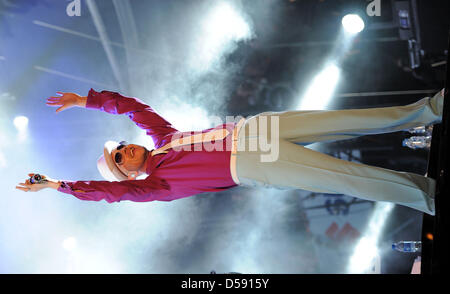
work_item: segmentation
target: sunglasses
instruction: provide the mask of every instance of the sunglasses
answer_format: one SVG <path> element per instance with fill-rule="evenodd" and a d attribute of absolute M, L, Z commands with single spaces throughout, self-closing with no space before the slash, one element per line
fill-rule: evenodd
<path fill-rule="evenodd" d="M 121 153 L 117 152 L 114 157 L 114 159 L 117 164 L 121 164 L 123 158 Z M 120 143 L 119 141 L 119 145 L 116 149 L 116 150 L 120 150 L 127 145 L 128 145 L 126 141 L 121 141 Z"/>

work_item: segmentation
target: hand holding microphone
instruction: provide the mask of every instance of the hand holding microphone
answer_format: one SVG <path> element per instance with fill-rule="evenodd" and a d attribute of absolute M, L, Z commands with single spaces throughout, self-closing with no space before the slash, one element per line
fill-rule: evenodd
<path fill-rule="evenodd" d="M 50 182 L 45 175 L 35 174 L 31 173 L 27 175 L 31 178 L 27 179 L 24 183 L 19 183 L 20 186 L 16 186 L 16 190 L 17 189 L 27 192 L 31 191 L 32 192 L 36 192 L 45 188 L 49 187 Z"/>

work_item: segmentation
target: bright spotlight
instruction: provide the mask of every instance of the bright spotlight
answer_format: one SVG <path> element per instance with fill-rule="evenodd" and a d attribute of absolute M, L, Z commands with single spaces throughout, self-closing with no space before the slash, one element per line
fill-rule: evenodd
<path fill-rule="evenodd" d="M 340 77 L 340 70 L 338 66 L 333 63 L 325 67 L 314 79 L 304 95 L 301 100 L 301 103 L 299 107 L 300 110 L 324 110 L 328 104 L 337 85 Z"/>
<path fill-rule="evenodd" d="M 376 240 L 374 237 L 370 237 L 364 236 L 366 237 L 361 238 L 356 247 L 355 246 L 355 251 L 350 260 L 350 273 L 362 273 L 367 270 L 370 265 L 372 260 L 378 253 L 378 249 L 376 245 Z"/>
<path fill-rule="evenodd" d="M 219 60 L 221 55 L 234 48 L 234 43 L 240 40 L 250 38 L 252 34 L 250 26 L 241 12 L 233 7 L 229 2 L 219 2 L 206 16 L 201 23 L 201 27 L 198 34 L 198 44 L 201 46 L 195 50 L 196 53 L 193 62 L 193 66 L 202 70 L 206 70 L 212 65 Z"/>
<path fill-rule="evenodd" d="M 68 251 L 73 251 L 77 246 L 77 242 L 75 238 L 73 237 L 69 237 L 64 240 L 62 245 L 64 249 L 66 249 Z"/>
<path fill-rule="evenodd" d="M 375 205 L 374 211 L 369 221 L 365 234 L 359 241 L 354 250 L 352 257 L 350 258 L 347 270 L 351 274 L 359 274 L 367 272 L 372 264 L 374 259 L 377 259 L 379 255 L 377 245 L 379 237 L 391 211 L 395 205 L 387 202 L 380 202 Z"/>
<path fill-rule="evenodd" d="M 217 37 L 228 38 L 236 40 L 239 40 L 246 37 L 250 34 L 250 29 L 248 24 L 242 17 L 232 6 L 227 3 L 220 3 L 212 13 L 208 20 L 209 28 L 210 32 L 215 34 Z"/>
<path fill-rule="evenodd" d="M 16 128 L 20 131 L 22 131 L 26 129 L 28 125 L 28 118 L 24 116 L 16 116 L 13 122 Z"/>
<path fill-rule="evenodd" d="M 342 19 L 342 24 L 343 26 L 345 31 L 351 34 L 356 34 L 362 31 L 365 27 L 363 19 L 359 16 L 355 14 L 347 14 L 349 15 L 345 15 Z"/>

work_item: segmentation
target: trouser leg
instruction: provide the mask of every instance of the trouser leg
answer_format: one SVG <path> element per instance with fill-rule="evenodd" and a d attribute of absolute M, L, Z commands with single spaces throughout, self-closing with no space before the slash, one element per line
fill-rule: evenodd
<path fill-rule="evenodd" d="M 287 140 L 305 145 L 310 143 L 332 141 L 352 138 L 363 135 L 385 133 L 398 131 L 425 125 L 435 124 L 441 122 L 443 105 L 443 97 L 440 92 L 433 97 L 426 97 L 410 105 L 376 108 L 336 110 L 302 111 L 272 112 L 265 112 L 253 117 L 248 120 L 246 130 L 249 136 L 257 136 L 256 129 L 252 130 L 248 130 L 251 123 L 256 123 L 264 115 L 267 119 L 269 124 L 273 116 L 277 116 L 279 120 L 279 137 Z M 267 129 L 268 137 L 271 138 L 271 130 L 270 125 Z"/>
<path fill-rule="evenodd" d="M 240 182 L 247 185 L 265 185 L 295 188 L 324 193 L 338 193 L 375 201 L 388 201 L 403 205 L 434 215 L 434 206 L 435 180 L 412 173 L 402 172 L 341 160 L 295 144 L 290 142 L 303 144 L 353 138 L 362 135 L 392 132 L 440 122 L 442 117 L 443 97 L 438 93 L 432 98 L 426 97 L 410 105 L 379 108 L 319 111 L 266 112 L 251 118 L 247 121 L 239 135 L 239 145 L 248 148 L 240 149 L 237 154 L 237 172 Z M 275 161 L 269 162 L 261 161 L 262 150 L 249 151 L 249 145 L 258 146 L 259 128 L 252 128 L 252 123 L 257 125 L 261 116 L 266 116 L 269 123 L 274 115 L 279 119 L 279 156 Z M 269 141 L 273 137 L 270 126 L 266 128 Z"/>
<path fill-rule="evenodd" d="M 237 174 L 241 184 L 253 186 L 274 186 L 274 187 L 303 189 L 315 192 L 343 194 L 373 201 L 386 201 L 410 207 L 429 214 L 434 215 L 434 194 L 436 182 L 432 179 L 406 172 L 400 172 L 339 159 L 284 140 L 280 139 L 278 160 L 271 162 L 261 162 L 260 157 L 261 151 L 237 151 Z M 253 138 L 246 138 L 247 141 L 256 140 Z"/>

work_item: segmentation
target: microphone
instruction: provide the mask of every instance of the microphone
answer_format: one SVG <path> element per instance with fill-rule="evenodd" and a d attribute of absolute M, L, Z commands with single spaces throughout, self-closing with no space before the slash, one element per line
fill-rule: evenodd
<path fill-rule="evenodd" d="M 45 179 L 45 176 L 41 176 L 40 174 L 34 174 L 29 180 L 31 184 L 40 184 L 48 181 L 49 180 Z"/>

